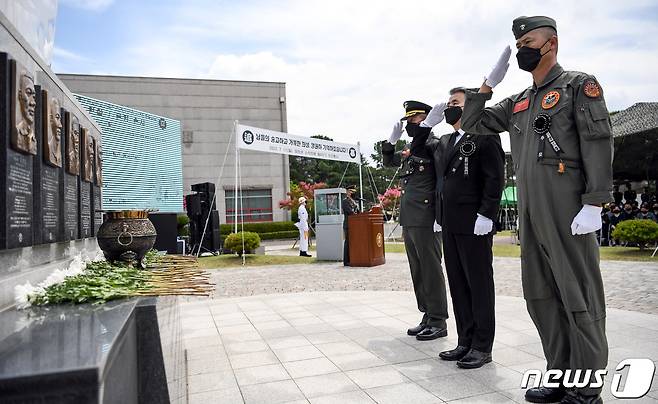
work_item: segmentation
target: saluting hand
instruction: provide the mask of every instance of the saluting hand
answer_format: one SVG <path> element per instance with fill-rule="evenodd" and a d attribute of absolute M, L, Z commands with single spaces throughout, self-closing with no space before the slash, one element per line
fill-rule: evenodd
<path fill-rule="evenodd" d="M 399 139 L 400 139 L 403 132 L 403 122 L 399 121 L 394 125 L 393 130 L 389 138 L 388 142 L 394 145 L 396 144 Z"/>
<path fill-rule="evenodd" d="M 504 50 L 496 63 L 493 67 L 491 71 L 485 78 L 485 85 L 493 88 L 499 84 L 504 78 L 509 67 L 509 61 L 511 54 L 511 49 L 508 44 Z"/>
<path fill-rule="evenodd" d="M 435 105 L 430 111 L 427 116 L 425 120 L 420 123 L 420 126 L 424 127 L 428 127 L 432 128 L 442 121 L 443 121 L 444 117 L 444 112 L 447 107 L 447 103 L 443 102 Z"/>

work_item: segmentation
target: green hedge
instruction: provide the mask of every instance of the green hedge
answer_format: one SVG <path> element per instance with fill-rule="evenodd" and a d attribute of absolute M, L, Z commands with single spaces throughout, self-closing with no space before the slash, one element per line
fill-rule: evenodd
<path fill-rule="evenodd" d="M 284 239 L 296 239 L 299 235 L 298 229 L 293 231 L 282 231 L 278 232 L 262 233 L 258 234 L 261 240 Z M 222 242 L 226 239 L 227 235 L 223 234 L 219 236 L 221 237 Z"/>
<path fill-rule="evenodd" d="M 299 231 L 297 230 L 291 231 L 293 230 L 289 231 L 284 231 L 265 233 L 260 234 L 261 240 L 282 239 L 294 239 L 298 237 L 299 235 Z"/>
<path fill-rule="evenodd" d="M 244 231 L 247 232 L 247 231 L 257 233 L 260 235 L 268 233 L 298 231 L 297 228 L 291 220 L 286 222 L 273 222 L 251 223 L 244 223 Z M 230 234 L 234 229 L 234 224 L 220 224 L 220 234 L 225 235 Z M 239 232 L 243 230 L 242 224 L 238 223 L 238 228 Z"/>

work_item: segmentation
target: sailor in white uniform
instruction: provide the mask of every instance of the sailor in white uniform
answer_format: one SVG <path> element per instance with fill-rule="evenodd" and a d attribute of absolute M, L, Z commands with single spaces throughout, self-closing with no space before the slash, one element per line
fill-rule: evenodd
<path fill-rule="evenodd" d="M 308 253 L 309 227 L 308 222 L 308 213 L 306 209 L 306 198 L 302 196 L 299 199 L 298 217 L 300 221 L 295 224 L 297 228 L 298 226 L 300 237 L 300 256 L 311 257 Z"/>

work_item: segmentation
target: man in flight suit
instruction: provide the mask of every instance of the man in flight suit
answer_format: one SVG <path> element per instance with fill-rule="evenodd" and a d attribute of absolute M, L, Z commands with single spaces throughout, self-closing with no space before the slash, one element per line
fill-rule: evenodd
<path fill-rule="evenodd" d="M 432 148 L 425 144 L 439 141 L 431 136 L 431 128 L 442 120 L 442 112 L 437 109 L 434 114 L 428 114 L 432 108 L 428 105 L 417 101 L 406 101 L 404 105 L 406 112 L 404 117 L 396 123 L 389 140 L 382 142 L 382 156 L 384 166 L 398 166 L 402 163 L 400 178 L 401 191 L 400 214 L 400 224 L 403 228 L 403 236 L 419 311 L 424 314 L 419 325 L 407 330 L 407 334 L 423 341 L 447 336 L 447 302 L 445 284 L 441 264 L 441 249 L 438 236 L 435 232 L 437 178 L 432 155 Z M 406 132 L 412 139 L 409 149 L 403 157 L 401 152 L 395 152 L 395 146 L 403 131 L 401 122 L 406 120 Z"/>
<path fill-rule="evenodd" d="M 491 98 L 492 89 L 505 77 L 511 50 L 507 47 L 478 92 L 467 92 L 462 124 L 464 130 L 477 133 L 509 132 L 517 177 L 520 229 L 522 280 L 524 295 L 529 313 L 538 330 L 549 369 L 567 370 L 606 369 L 608 349 L 605 333 L 605 299 L 599 264 L 599 252 L 595 232 L 601 228 L 601 205 L 612 200 L 612 162 L 613 144 L 609 117 L 601 87 L 595 77 L 584 73 L 564 70 L 557 62 L 558 40 L 555 20 L 548 17 L 517 17 L 512 26 L 518 50 L 517 57 L 520 68 L 532 73 L 533 82 L 530 87 L 485 109 L 485 102 Z M 600 389 L 588 386 L 567 391 L 562 388 L 532 388 L 526 391 L 526 400 L 533 402 L 600 403 Z"/>

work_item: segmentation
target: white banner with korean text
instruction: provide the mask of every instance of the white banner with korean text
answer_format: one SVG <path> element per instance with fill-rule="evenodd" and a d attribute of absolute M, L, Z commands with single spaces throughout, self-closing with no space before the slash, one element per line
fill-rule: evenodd
<path fill-rule="evenodd" d="M 333 160 L 350 162 L 358 164 L 360 162 L 358 145 L 349 144 L 295 135 L 254 127 L 238 124 L 236 127 L 237 146 L 241 149 L 283 154 L 312 158 Z"/>

